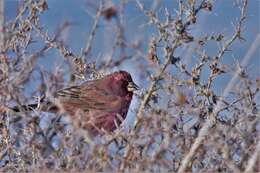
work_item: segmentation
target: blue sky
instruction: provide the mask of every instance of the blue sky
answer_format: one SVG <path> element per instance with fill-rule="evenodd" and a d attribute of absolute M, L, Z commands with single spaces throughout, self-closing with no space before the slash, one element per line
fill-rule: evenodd
<path fill-rule="evenodd" d="M 66 43 L 74 53 L 79 54 L 80 50 L 84 45 L 89 35 L 93 23 L 93 19 L 89 14 L 94 15 L 94 10 L 85 2 L 97 2 L 90 0 L 75 0 L 77 1 L 65 0 L 61 1 L 57 0 L 47 0 L 49 8 L 41 17 L 40 22 L 49 35 L 53 35 L 58 25 L 66 21 L 74 23 L 65 33 Z M 198 18 L 198 24 L 190 28 L 190 29 L 197 37 L 202 36 L 206 33 L 210 34 L 215 33 L 222 33 L 228 36 L 233 33 L 233 27 L 231 23 L 237 21 L 239 14 L 239 10 L 233 6 L 235 1 L 231 0 L 219 0 L 214 3 L 213 12 L 201 12 Z M 127 41 L 131 42 L 139 38 L 146 40 L 153 34 L 156 34 L 154 28 L 146 24 L 148 20 L 143 14 L 138 7 L 135 0 L 129 0 L 125 7 L 125 15 L 124 20 L 125 30 L 125 34 Z M 227 56 L 229 58 L 224 58 L 227 63 L 233 64 L 235 59 L 241 60 L 259 32 L 259 0 L 250 0 L 248 7 L 248 17 L 243 28 L 243 35 L 247 42 L 236 42 L 232 47 L 233 52 Z M 111 44 L 109 44 L 115 35 L 111 29 L 109 33 L 107 31 L 115 25 L 115 21 L 107 22 L 103 20 L 99 24 L 100 26 L 96 35 L 92 49 L 92 53 L 93 57 L 103 57 L 111 48 Z M 176 15 L 175 10 L 177 7 L 177 0 L 161 0 L 156 9 L 160 18 L 164 20 L 164 10 L 166 7 L 171 14 Z M 5 0 L 5 6 L 6 22 L 14 18 L 17 12 L 17 5 L 22 1 L 12 0 Z M 252 69 L 252 74 L 255 75 L 257 67 L 257 52 L 255 52 L 254 57 L 251 58 L 250 69 Z M 142 0 L 146 9 L 150 9 L 154 1 L 150 0 Z M 212 55 L 216 54 L 216 46 L 208 46 L 208 53 Z M 60 55 L 52 51 L 45 56 L 58 56 Z M 147 44 L 143 44 L 144 52 L 147 47 Z M 117 6 L 119 1 L 113 1 L 113 3 Z M 129 68 L 131 68 L 130 64 L 128 64 Z"/>

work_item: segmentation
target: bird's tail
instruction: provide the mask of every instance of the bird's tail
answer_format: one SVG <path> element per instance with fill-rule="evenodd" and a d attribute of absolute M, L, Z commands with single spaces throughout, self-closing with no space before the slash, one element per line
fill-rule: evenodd
<path fill-rule="evenodd" d="M 15 106 L 10 109 L 16 112 L 28 111 L 32 111 L 36 109 L 37 109 L 38 105 L 39 104 L 29 104 L 29 105 Z"/>
<path fill-rule="evenodd" d="M 52 102 L 48 101 L 41 100 L 40 103 L 35 103 L 26 105 L 16 106 L 12 107 L 11 110 L 13 110 L 15 112 L 32 111 L 37 110 L 47 112 L 57 113 L 58 111 L 58 107 L 54 104 Z"/>

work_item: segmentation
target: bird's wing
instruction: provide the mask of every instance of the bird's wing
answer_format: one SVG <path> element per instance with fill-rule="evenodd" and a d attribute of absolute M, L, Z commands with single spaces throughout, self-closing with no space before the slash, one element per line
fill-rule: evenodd
<path fill-rule="evenodd" d="M 61 101 L 61 102 L 66 104 L 66 105 L 70 104 L 75 106 L 75 108 L 77 108 L 82 109 L 86 111 L 89 109 L 101 110 L 108 111 L 117 111 L 121 109 L 122 105 L 122 98 L 119 97 L 112 94 L 108 92 L 101 86 L 96 85 L 96 83 L 92 83 L 91 82 L 87 83 L 84 83 L 84 85 L 78 86 L 74 86 L 60 90 L 56 93 L 56 94 Z"/>

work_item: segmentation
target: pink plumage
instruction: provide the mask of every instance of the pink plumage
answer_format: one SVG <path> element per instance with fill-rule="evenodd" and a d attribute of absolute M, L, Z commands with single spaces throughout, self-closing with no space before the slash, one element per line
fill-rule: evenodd
<path fill-rule="evenodd" d="M 104 130 L 108 132 L 113 131 L 116 127 L 116 122 L 119 126 L 126 117 L 133 95 L 133 91 L 137 89 L 137 85 L 133 81 L 131 75 L 125 71 L 119 71 L 103 77 L 103 78 L 91 81 L 88 81 L 78 86 L 74 86 L 57 91 L 55 95 L 60 104 L 59 104 L 63 111 L 69 114 L 73 123 L 78 126 L 82 128 L 87 130 L 91 136 L 95 136 L 104 132 Z"/>

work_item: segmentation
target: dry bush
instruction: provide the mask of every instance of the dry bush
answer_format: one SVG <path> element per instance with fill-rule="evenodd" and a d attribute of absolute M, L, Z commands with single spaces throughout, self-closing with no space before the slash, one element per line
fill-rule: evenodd
<path fill-rule="evenodd" d="M 80 52 L 73 52 L 64 39 L 64 33 L 66 29 L 75 25 L 72 21 L 66 21 L 58 25 L 56 31 L 52 35 L 48 31 L 48 26 L 43 26 L 40 17 L 50 10 L 60 10 L 48 8 L 48 1 L 42 0 L 30 0 L 19 3 L 18 13 L 14 19 L 5 22 L 3 10 L 6 1 L 1 1 L 0 28 L 0 46 L 1 50 L 0 59 L 0 113 L 0 165 L 1 171 L 80 171 L 87 170 L 107 172 L 114 171 L 154 171 L 158 172 L 175 171 L 181 172 L 216 171 L 226 172 L 259 171 L 259 152 L 260 148 L 259 135 L 259 77 L 251 77 L 246 68 L 254 51 L 259 48 L 260 37 L 259 33 L 240 63 L 229 65 L 223 60 L 230 57 L 231 47 L 235 44 L 244 44 L 243 29 L 247 16 L 248 0 L 234 1 L 234 6 L 239 13 L 234 23 L 232 34 L 223 35 L 222 31 L 212 34 L 196 35 L 193 31 L 199 24 L 201 13 L 213 13 L 215 3 L 226 3 L 207 0 L 176 0 L 177 7 L 162 9 L 156 7 L 161 1 L 153 1 L 154 7 L 150 9 L 144 6 L 144 2 L 138 0 L 134 2 L 147 22 L 142 25 L 154 28 L 147 39 L 140 38 L 133 42 L 126 39 L 127 30 L 124 20 L 124 11 L 130 1 L 121 1 L 117 3 L 102 1 L 84 1 L 87 11 L 94 11 L 93 22 L 85 44 L 80 47 Z M 13 112 L 10 108 L 14 106 L 19 106 L 36 101 L 40 104 L 41 96 L 51 97 L 53 92 L 65 86 L 96 78 L 129 64 L 137 69 L 134 78 L 138 80 L 143 89 L 135 95 L 135 100 L 128 116 L 135 116 L 134 123 L 130 124 L 125 123 L 113 133 L 91 139 L 85 138 L 80 129 L 75 129 L 64 115 L 42 112 L 39 108 L 32 111 Z M 98 30 L 106 22 L 114 25 L 109 34 L 113 34 L 112 49 L 102 58 L 97 59 L 98 54 L 93 53 L 95 38 L 100 34 Z M 218 81 L 225 77 L 229 77 L 228 81 L 221 92 L 217 91 Z M 47 59 L 50 51 L 59 54 L 58 58 Z M 59 62 L 50 71 L 45 63 L 50 63 Z M 188 52 L 189 60 L 179 55 L 181 51 Z M 215 53 L 208 51 L 208 44 L 214 44 Z"/>

